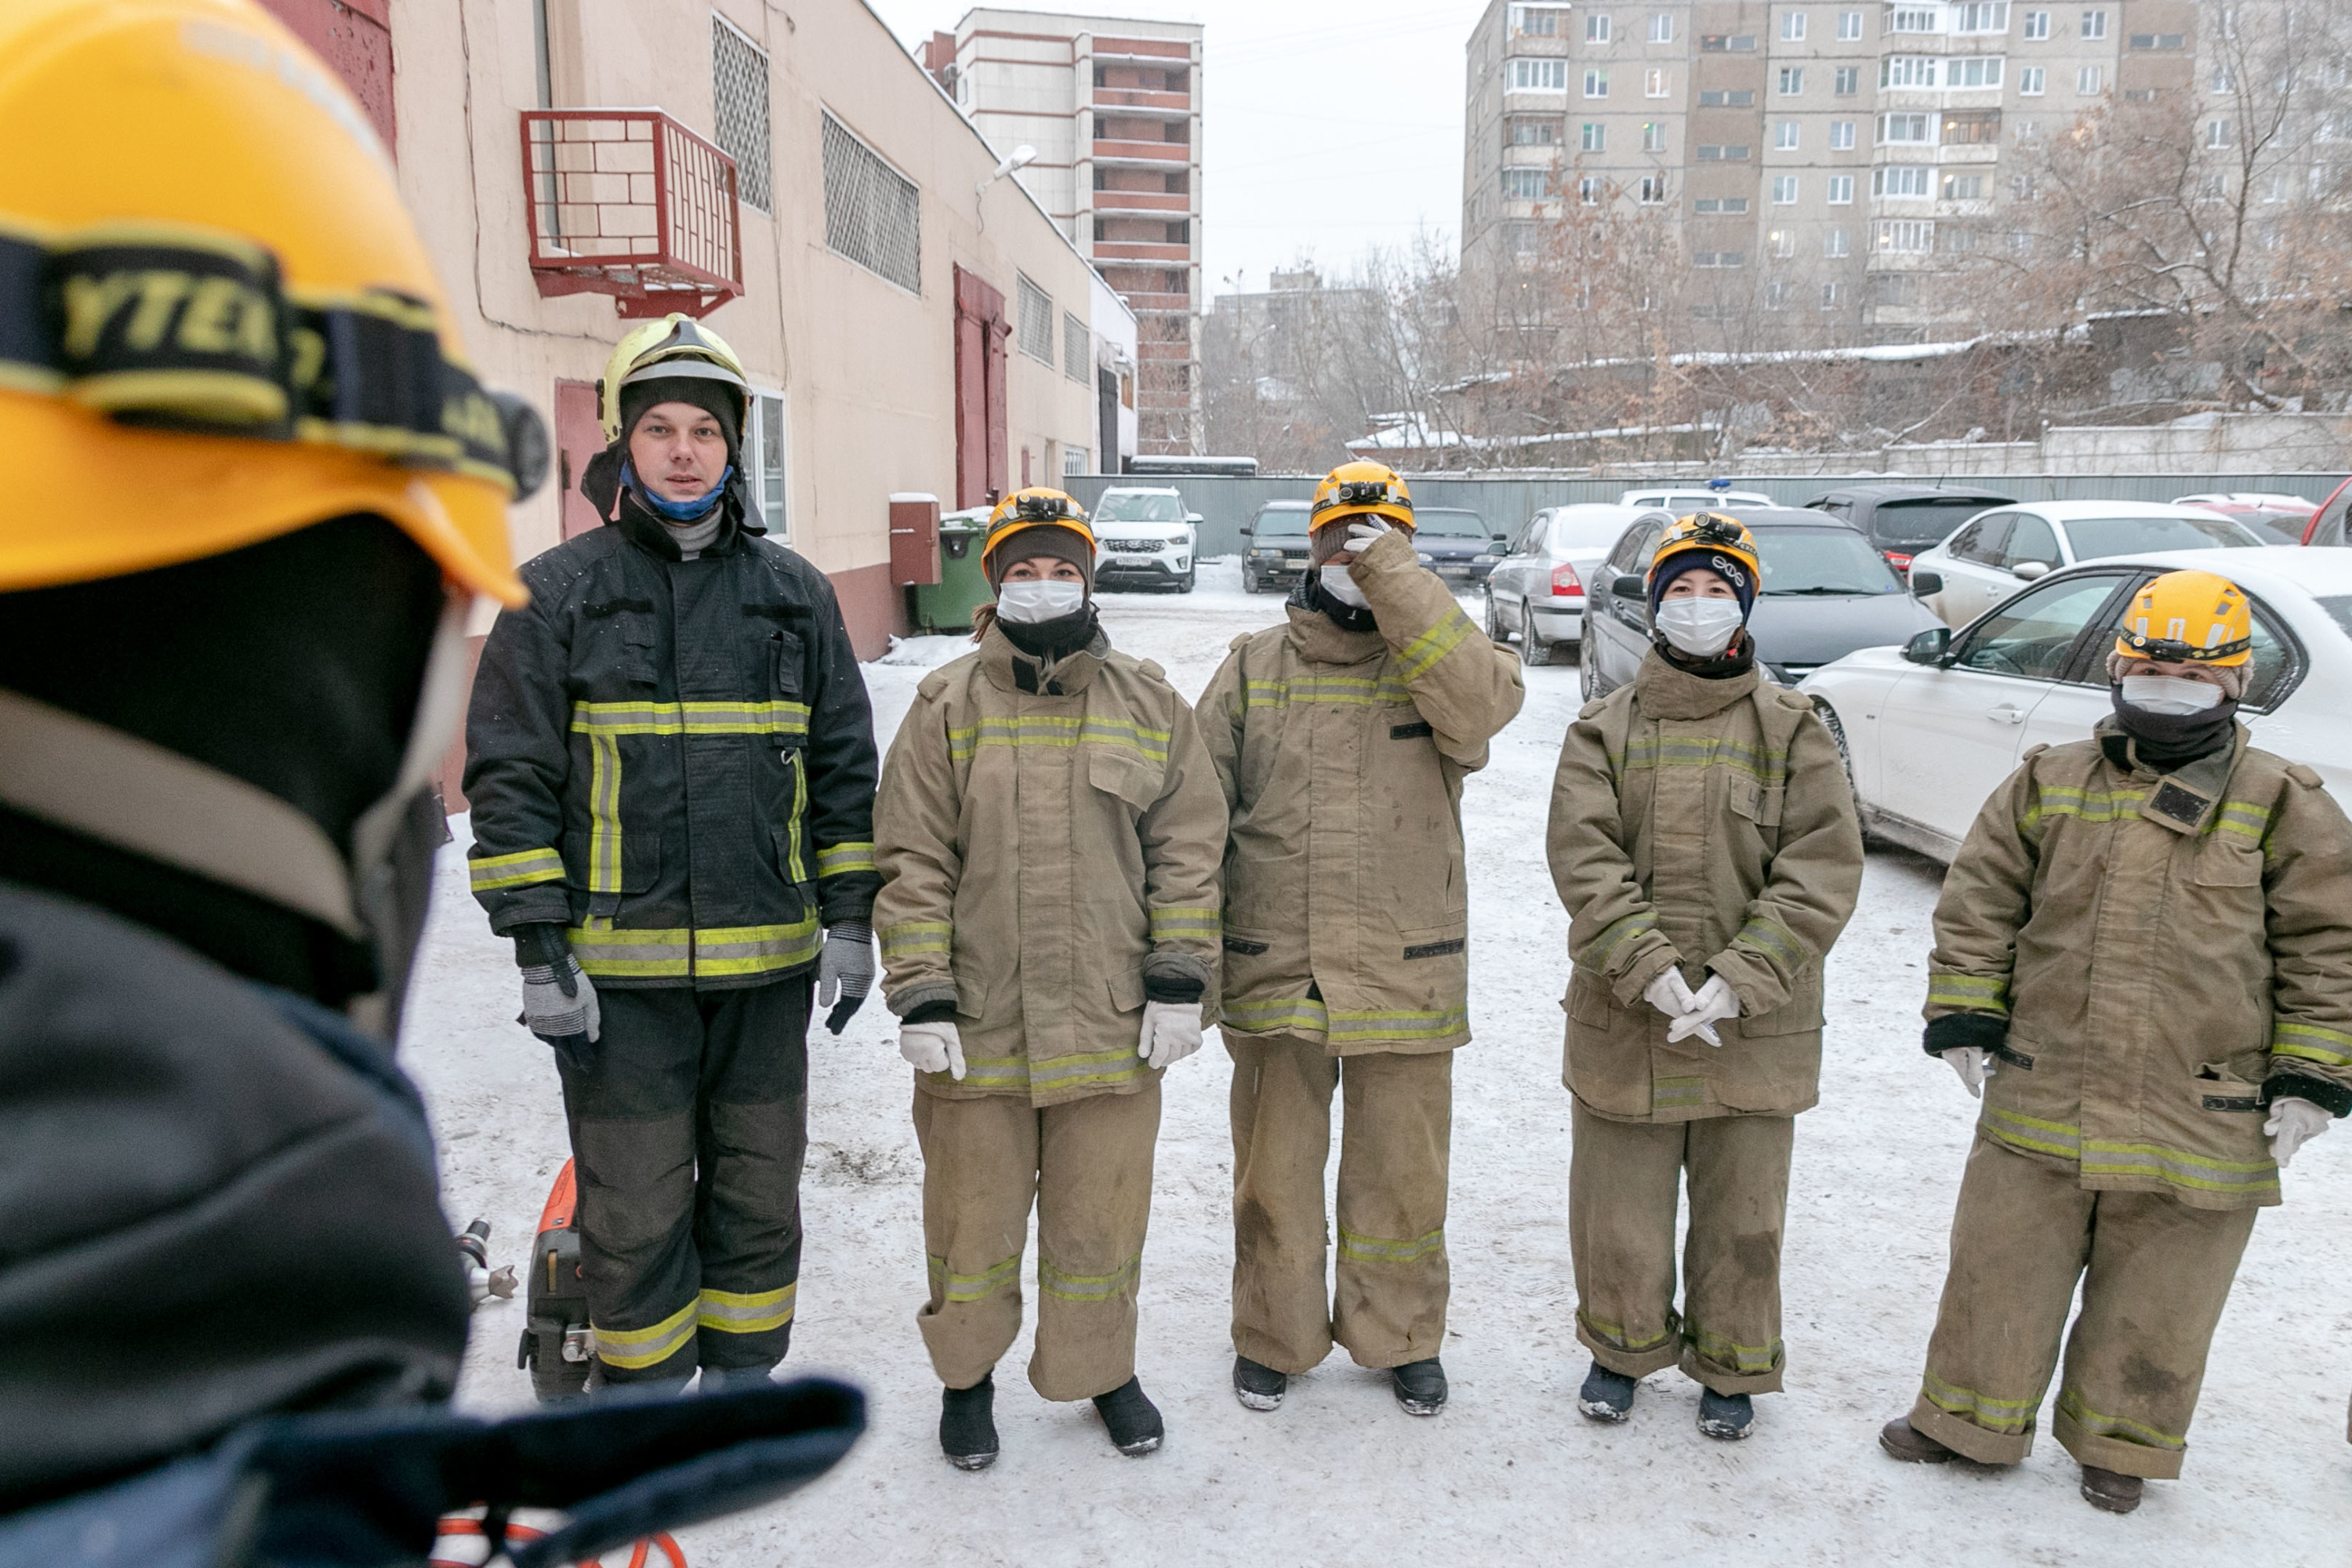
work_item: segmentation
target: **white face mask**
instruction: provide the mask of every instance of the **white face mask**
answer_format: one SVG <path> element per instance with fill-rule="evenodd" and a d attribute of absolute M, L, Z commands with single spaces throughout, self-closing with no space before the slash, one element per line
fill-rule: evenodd
<path fill-rule="evenodd" d="M 1341 604 L 1358 609 L 1368 607 L 1368 600 L 1350 575 L 1349 563 L 1329 563 L 1320 568 L 1320 583 L 1325 593 Z"/>
<path fill-rule="evenodd" d="M 2122 701 L 2151 714 L 2182 716 L 2206 711 L 2221 702 L 2224 694 L 2218 686 L 2189 678 L 2152 675 L 2129 675 L 2120 682 Z"/>
<path fill-rule="evenodd" d="M 1687 597 L 1664 601 L 1655 613 L 1658 628 L 1676 649 L 1699 658 L 1720 654 L 1744 622 L 1744 614 L 1737 599 Z"/>
<path fill-rule="evenodd" d="M 1036 624 L 1061 618 L 1079 611 L 1085 601 L 1087 592 L 1083 583 L 1049 580 L 1026 580 L 1003 583 L 999 588 L 996 607 L 999 617 L 1016 624 Z"/>

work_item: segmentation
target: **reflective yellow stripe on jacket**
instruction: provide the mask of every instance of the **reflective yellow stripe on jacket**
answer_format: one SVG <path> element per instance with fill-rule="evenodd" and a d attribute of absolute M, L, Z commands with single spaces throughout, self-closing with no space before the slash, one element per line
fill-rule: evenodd
<path fill-rule="evenodd" d="M 571 731 L 586 736 L 591 754 L 589 889 L 593 893 L 617 893 L 621 890 L 623 825 L 620 811 L 622 773 L 621 737 L 630 735 L 682 735 L 689 737 L 806 734 L 810 710 L 804 703 L 774 700 L 751 702 L 584 701 L 574 704 Z M 801 814 L 796 808 L 793 829 L 798 833 Z"/>
<path fill-rule="evenodd" d="M 471 890 L 478 893 L 563 879 L 565 872 L 560 853 L 551 847 L 471 859 L 468 864 Z"/>
<path fill-rule="evenodd" d="M 572 927 L 568 933 L 573 953 L 584 972 L 593 977 L 653 979 L 690 976 L 740 976 L 792 969 L 813 960 L 821 943 L 816 915 L 813 913 L 788 924 L 728 928 L 617 929 L 608 926 Z"/>
<path fill-rule="evenodd" d="M 1016 718 L 985 718 L 974 726 L 950 729 L 947 733 L 951 761 L 968 761 L 979 748 L 992 746 L 1038 746 L 1066 748 L 1085 744 L 1107 745 L 1132 751 L 1153 762 L 1166 762 L 1171 731 L 1147 728 L 1125 720 L 1101 715 L 1074 716 L 1027 715 Z"/>

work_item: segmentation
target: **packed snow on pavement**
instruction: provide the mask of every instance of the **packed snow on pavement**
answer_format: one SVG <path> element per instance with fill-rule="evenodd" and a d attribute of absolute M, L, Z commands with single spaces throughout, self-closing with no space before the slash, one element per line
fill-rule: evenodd
<path fill-rule="evenodd" d="M 1214 1044 L 1169 1072 L 1142 1291 L 1139 1374 L 1169 1426 L 1164 1450 L 1138 1461 L 1113 1450 L 1089 1405 L 1046 1405 L 1025 1384 L 1026 1333 L 997 1377 L 1003 1459 L 977 1475 L 951 1469 L 936 1446 L 939 1394 L 914 1320 L 926 1290 L 911 1080 L 877 995 L 837 1039 L 818 1030 L 810 1042 L 810 1140 L 798 1310 L 788 1372 L 836 1373 L 868 1391 L 871 1430 L 834 1474 L 778 1506 L 683 1533 L 692 1568 L 825 1563 L 1088 1565 L 1114 1562 L 1252 1564 L 1685 1563 L 1738 1564 L 1950 1563 L 2343 1564 L 2352 1553 L 2352 1448 L 2345 1442 L 2352 1355 L 2352 1127 L 2310 1144 L 2286 1176 L 2287 1205 L 2262 1216 L 2216 1340 L 2183 1480 L 2150 1483 L 2146 1506 L 2124 1520 L 2094 1511 L 2075 1495 L 2076 1467 L 2048 1436 L 2017 1470 L 1896 1465 L 1876 1447 L 1877 1426 L 1909 1408 L 1937 1299 L 1951 1209 L 1976 1107 L 1949 1072 L 1919 1051 L 1919 1012 L 1939 868 L 1901 850 L 1872 849 L 1858 913 L 1831 959 L 1822 1104 L 1800 1119 L 1783 1268 L 1788 1392 L 1760 1398 L 1754 1437 L 1727 1446 L 1695 1431 L 1697 1386 L 1673 1371 L 1647 1378 L 1627 1426 L 1596 1426 L 1573 1407 L 1588 1357 L 1575 1341 L 1566 1221 L 1570 1101 L 1560 1084 L 1566 924 L 1543 859 L 1547 797 L 1560 736 L 1580 705 L 1574 668 L 1527 670 L 1528 700 L 1462 801 L 1470 861 L 1473 1040 L 1455 1064 L 1447 1410 L 1433 1419 L 1403 1415 L 1380 1374 L 1335 1354 L 1269 1415 L 1244 1411 L 1231 1395 L 1229 1062 Z M 408 1016 L 404 1060 L 424 1086 L 439 1137 L 451 1221 L 490 1220 L 493 1263 L 521 1261 L 547 1190 L 568 1152 L 550 1053 L 519 1026 L 516 968 L 466 890 L 463 817 L 438 868 L 437 900 Z M 1277 622 L 1279 599 L 1243 594 L 1234 563 L 1204 563 L 1192 595 L 1105 595 L 1104 618 L 1119 647 L 1159 661 L 1188 698 L 1200 692 L 1235 635 Z M 527 1409 L 520 1299 L 478 1311 L 460 1400 L 481 1413 Z M 913 638 L 866 669 L 885 750 L 925 669 L 967 649 L 964 638 Z"/>

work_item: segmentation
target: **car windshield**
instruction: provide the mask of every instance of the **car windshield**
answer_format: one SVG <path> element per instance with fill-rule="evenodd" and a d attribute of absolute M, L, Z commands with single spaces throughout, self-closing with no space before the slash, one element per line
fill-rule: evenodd
<path fill-rule="evenodd" d="M 1415 512 L 1415 537 L 1456 540 L 1486 540 L 1491 532 L 1478 514 L 1467 510 L 1439 509 L 1433 509 Z"/>
<path fill-rule="evenodd" d="M 1762 574 L 1762 593 L 1768 595 L 1871 595 L 1903 592 L 1903 586 L 1871 543 L 1855 531 L 1841 527 L 1776 527 L 1758 532 Z"/>
<path fill-rule="evenodd" d="M 1139 522 L 1177 523 L 1186 521 L 1183 504 L 1179 495 L 1164 492 L 1129 492 L 1109 491 L 1102 497 L 1094 516 L 1096 522 Z"/>
<path fill-rule="evenodd" d="M 1257 514 L 1253 524 L 1253 534 L 1256 537 L 1303 538 L 1307 536 L 1309 513 L 1306 507 L 1295 508 L 1266 508 Z"/>
<path fill-rule="evenodd" d="M 2315 603 L 2331 617 L 2348 637 L 2352 637 L 2352 595 L 2315 596 Z"/>
<path fill-rule="evenodd" d="M 2075 520 L 2064 523 L 2077 560 L 2089 560 L 2150 552 L 2240 547 L 2263 542 L 2247 531 L 2220 519 L 2179 517 L 2123 517 Z"/>
<path fill-rule="evenodd" d="M 2004 503 L 1995 498 L 1951 498 L 1882 503 L 1870 517 L 1869 527 L 1875 539 L 1885 546 L 1927 548 L 1942 541 L 1969 517 Z"/>
<path fill-rule="evenodd" d="M 2267 545 L 2299 545 L 2311 513 L 2268 510 L 2234 512 L 2231 519 L 2252 531 Z"/>

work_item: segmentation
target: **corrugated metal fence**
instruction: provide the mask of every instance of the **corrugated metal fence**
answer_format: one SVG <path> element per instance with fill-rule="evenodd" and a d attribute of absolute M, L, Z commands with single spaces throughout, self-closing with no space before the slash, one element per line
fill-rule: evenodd
<path fill-rule="evenodd" d="M 2021 500 L 2108 499 L 2162 502 L 2189 493 L 2251 491 L 2297 494 L 2316 501 L 2326 499 L 2345 479 L 2344 474 L 2055 475 L 1972 476 L 1954 482 L 2011 495 Z M 1103 490 L 1118 486 L 1174 487 L 1182 493 L 1189 510 L 1202 515 L 1198 554 L 1206 557 L 1234 553 L 1244 544 L 1240 529 L 1266 500 L 1310 500 L 1318 479 L 1311 476 L 1248 478 L 1075 476 L 1062 480 L 1063 487 L 1091 511 Z M 1668 481 L 1615 479 L 1462 478 L 1406 476 L 1417 505 L 1471 509 L 1485 517 L 1497 532 L 1511 532 L 1541 507 L 1586 502 L 1612 502 L 1630 488 L 1659 489 Z M 1837 487 L 1880 482 L 1933 482 L 1901 478 L 1738 478 L 1734 484 L 1793 507 Z M 1702 477 L 1675 483 L 1695 488 L 1705 485 Z"/>

